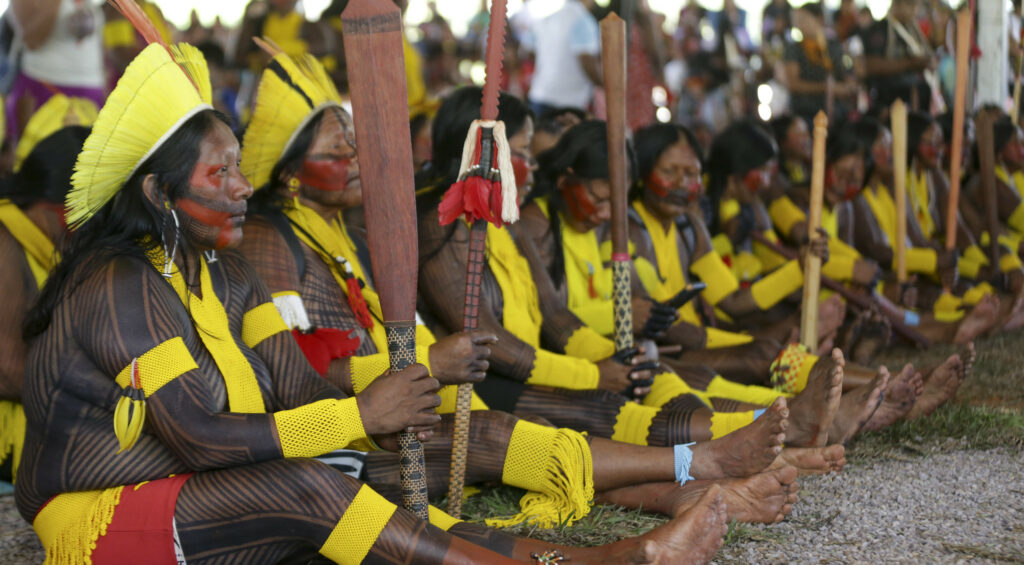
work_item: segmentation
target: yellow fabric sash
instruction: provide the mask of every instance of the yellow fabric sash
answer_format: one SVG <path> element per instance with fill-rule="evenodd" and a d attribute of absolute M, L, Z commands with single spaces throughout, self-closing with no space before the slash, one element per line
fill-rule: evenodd
<path fill-rule="evenodd" d="M 996 166 L 996 177 L 1006 184 L 1020 196 L 1020 191 L 1024 186 L 1024 171 L 1017 171 L 1012 174 L 1012 181 L 1005 167 L 1001 166 Z M 1018 237 L 1024 234 L 1024 201 L 1022 201 L 1007 220 L 1007 224 Z"/>
<path fill-rule="evenodd" d="M 568 292 L 568 306 L 583 322 L 602 335 L 608 336 L 614 332 L 614 315 L 612 302 L 613 280 L 611 269 L 605 267 L 596 233 L 592 230 L 584 233 L 578 232 L 567 225 L 563 216 L 562 221 L 561 238 L 564 257 L 564 268 Z M 591 284 L 596 296 L 590 294 Z"/>
<path fill-rule="evenodd" d="M 543 319 L 539 304 L 538 292 L 528 262 L 520 253 L 507 228 L 501 229 L 488 223 L 486 240 L 488 264 L 502 292 L 503 300 L 502 322 L 505 329 L 535 349 L 540 348 L 540 335 Z"/>
<path fill-rule="evenodd" d="M 926 238 L 932 239 L 935 231 L 935 222 L 931 215 L 930 204 L 930 194 L 926 172 L 922 171 L 920 175 L 915 175 L 912 169 L 907 172 L 908 177 L 907 186 L 909 202 L 914 213 L 918 220 L 921 230 Z"/>
<path fill-rule="evenodd" d="M 20 208 L 7 199 L 0 199 L 0 220 L 23 248 L 38 286 L 42 288 L 50 271 L 59 259 L 52 242 L 24 213 Z"/>
<path fill-rule="evenodd" d="M 880 184 L 877 188 L 877 194 L 871 189 L 867 189 L 862 192 L 878 224 L 885 234 L 894 251 L 892 267 L 895 271 L 896 265 L 895 248 L 898 244 L 896 237 L 897 218 L 895 204 L 886 186 Z M 937 257 L 935 251 L 931 249 L 911 246 L 908 240 L 907 253 L 907 267 L 910 272 L 932 275 L 936 275 L 936 263 Z"/>
<path fill-rule="evenodd" d="M 674 222 L 669 222 L 669 229 L 665 230 L 661 222 L 650 213 L 640 201 L 634 201 L 633 206 L 641 219 L 652 241 L 658 270 L 662 283 L 658 289 L 647 289 L 653 298 L 660 301 L 665 301 L 673 297 L 686 287 L 687 281 L 680 259 L 678 248 L 678 235 L 677 228 Z"/>
<path fill-rule="evenodd" d="M 356 249 L 341 220 L 340 215 L 332 219 L 330 223 L 310 208 L 301 204 L 296 204 L 285 208 L 284 212 L 286 216 L 304 231 L 295 230 L 296 236 L 314 250 L 329 267 L 338 285 L 347 296 L 348 288 L 343 275 L 343 266 L 335 258 L 344 258 L 352 269 L 354 277 L 363 282 L 362 295 L 375 322 L 372 329 L 368 331 L 378 351 L 385 354 L 388 350 L 379 297 L 371 287 L 357 256 Z"/>
<path fill-rule="evenodd" d="M 254 370 L 238 346 L 231 332 L 227 314 L 213 288 L 207 263 L 205 258 L 199 260 L 201 298 L 189 291 L 182 275 L 175 265 L 171 278 L 167 280 L 189 312 L 201 341 L 213 358 L 224 380 L 227 393 L 229 410 L 238 413 L 265 413 L 265 403 Z M 151 258 L 155 268 L 162 269 L 164 258 L 162 250 L 157 250 Z"/>

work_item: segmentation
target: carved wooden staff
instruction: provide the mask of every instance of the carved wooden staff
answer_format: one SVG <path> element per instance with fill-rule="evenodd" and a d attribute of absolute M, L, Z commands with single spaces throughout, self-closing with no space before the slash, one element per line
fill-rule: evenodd
<path fill-rule="evenodd" d="M 907 167 L 907 107 L 901 99 L 897 99 L 893 104 L 891 110 L 891 128 L 893 143 L 893 187 L 896 209 L 896 238 L 897 280 L 901 285 L 907 282 L 906 254 L 907 250 L 907 195 L 906 191 Z"/>
<path fill-rule="evenodd" d="M 1018 64 L 1013 93 L 1013 106 L 1011 112 L 1011 117 L 1014 124 L 1018 123 L 1022 83 L 1022 73 L 1024 73 L 1024 29 L 1022 29 L 1020 34 L 1017 38 L 1018 42 Z M 1024 20 L 1024 2 L 1021 2 L 1018 13 L 1018 20 Z"/>
<path fill-rule="evenodd" d="M 946 213 L 946 250 L 955 250 L 958 224 L 958 211 L 961 181 L 962 154 L 968 71 L 972 19 L 970 10 L 965 8 L 958 12 L 957 20 L 956 73 L 955 96 L 950 160 L 951 164 L 949 193 Z"/>
<path fill-rule="evenodd" d="M 985 200 L 986 218 L 986 223 L 989 236 L 989 248 L 991 265 L 998 267 L 1001 253 L 997 234 L 1001 231 L 997 206 L 995 168 L 995 154 L 993 132 L 993 119 L 990 112 L 981 112 L 978 118 L 976 132 L 982 193 Z"/>
<path fill-rule="evenodd" d="M 876 305 L 875 298 L 870 295 L 865 295 L 852 291 L 841 283 L 822 274 L 821 279 L 822 286 L 837 293 L 850 303 L 862 310 L 869 309 Z M 925 348 L 930 347 L 930 340 L 906 324 L 902 315 L 890 311 L 882 307 L 880 312 L 888 318 L 893 329 L 920 347 Z M 789 260 L 798 259 L 798 253 L 768 238 L 761 233 L 755 232 L 751 234 L 752 239 L 760 243 L 772 251 Z"/>
<path fill-rule="evenodd" d="M 518 218 L 517 192 L 509 147 L 503 123 L 497 120 L 506 22 L 506 0 L 493 0 L 485 55 L 486 75 L 481 104 L 481 119 L 473 122 L 465 142 L 459 180 L 446 192 L 439 207 L 439 220 L 442 225 L 464 218 L 471 223 L 464 304 L 464 331 L 474 331 L 478 326 L 482 274 L 485 261 L 487 226 L 489 221 L 500 228 L 502 224 L 515 222 Z M 468 446 L 472 391 L 472 383 L 458 385 L 448 499 L 448 514 L 460 518 Z"/>
<path fill-rule="evenodd" d="M 364 207 L 375 286 L 379 293 L 392 371 L 398 371 L 416 362 L 415 338 L 416 328 L 415 314 L 418 265 L 418 243 L 410 132 L 408 125 L 407 92 L 402 44 L 402 23 L 399 8 L 389 0 L 352 0 L 342 14 L 343 29 L 356 138 L 360 161 L 360 175 L 364 183 Z M 414 433 L 399 433 L 401 464 L 400 470 L 403 506 L 424 520 L 428 520 L 428 502 L 423 450 Z"/>
<path fill-rule="evenodd" d="M 819 111 L 814 119 L 811 188 L 808 219 L 808 233 L 814 238 L 821 225 L 824 185 L 825 159 L 825 144 L 827 135 L 828 119 L 824 111 Z M 817 333 L 818 304 L 821 279 L 821 258 L 809 252 L 805 260 L 803 295 L 801 314 L 801 343 L 812 351 L 816 351 L 818 338 Z"/>
<path fill-rule="evenodd" d="M 602 50 L 602 63 L 607 105 L 607 134 L 609 179 L 611 190 L 611 224 L 614 324 L 614 341 L 618 353 L 634 348 L 632 320 L 631 285 L 631 265 L 628 244 L 627 192 L 626 103 L 626 23 L 612 11 L 600 23 Z"/>

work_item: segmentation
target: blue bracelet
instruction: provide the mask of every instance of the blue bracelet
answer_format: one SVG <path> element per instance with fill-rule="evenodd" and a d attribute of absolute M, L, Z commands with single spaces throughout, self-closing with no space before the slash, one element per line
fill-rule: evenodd
<path fill-rule="evenodd" d="M 689 473 L 693 458 L 693 454 L 690 448 L 696 442 L 692 442 L 687 444 L 679 444 L 674 446 L 674 463 L 676 480 L 682 485 L 689 481 L 695 479 Z"/>
<path fill-rule="evenodd" d="M 920 322 L 920 316 L 915 312 L 906 309 L 904 316 L 904 323 L 909 326 L 918 326 Z"/>
<path fill-rule="evenodd" d="M 767 409 L 757 409 L 753 411 L 753 419 L 755 420 L 757 419 L 767 411 Z"/>

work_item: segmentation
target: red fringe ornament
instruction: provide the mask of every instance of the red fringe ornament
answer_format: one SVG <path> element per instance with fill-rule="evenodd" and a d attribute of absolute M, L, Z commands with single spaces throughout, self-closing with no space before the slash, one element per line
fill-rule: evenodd
<path fill-rule="evenodd" d="M 348 276 L 345 280 L 348 290 L 347 294 L 350 307 L 353 311 L 360 326 L 368 330 L 373 329 L 373 320 L 362 293 L 362 289 L 358 280 L 353 276 Z"/>
<path fill-rule="evenodd" d="M 293 336 L 306 358 L 317 372 L 322 376 L 326 375 L 330 362 L 335 359 L 349 357 L 355 353 L 361 342 L 359 338 L 352 336 L 353 330 L 345 331 L 329 328 L 319 328 L 309 332 L 304 332 L 298 329 L 292 330 Z"/>

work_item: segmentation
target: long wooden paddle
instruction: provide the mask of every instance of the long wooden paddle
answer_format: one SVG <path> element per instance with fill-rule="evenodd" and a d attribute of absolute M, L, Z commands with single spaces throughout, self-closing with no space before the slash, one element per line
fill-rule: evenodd
<path fill-rule="evenodd" d="M 400 9 L 390 0 L 352 0 L 342 14 L 344 38 L 356 139 L 359 156 L 368 240 L 375 286 L 379 294 L 386 333 L 391 369 L 396 372 L 416 362 L 416 303 L 418 264 L 418 241 L 410 130 L 408 124 L 407 93 L 402 42 L 402 25 Z M 399 433 L 401 463 L 400 470 L 403 506 L 424 520 L 428 520 L 428 502 L 423 450 L 414 433 Z"/>
<path fill-rule="evenodd" d="M 1024 29 L 1022 29 L 1020 35 L 1016 38 L 1018 42 L 1018 63 L 1013 92 L 1013 106 L 1011 110 L 1011 117 L 1014 124 L 1018 124 L 1021 97 L 1022 81 L 1022 74 L 1024 74 Z M 1019 20 L 1024 20 L 1024 2 L 1021 2 L 1017 16 Z"/>
<path fill-rule="evenodd" d="M 628 227 L 627 204 L 628 183 L 626 132 L 626 23 L 612 11 L 600 23 L 603 73 L 607 104 L 607 133 L 609 180 L 611 189 L 611 227 L 614 319 L 614 339 L 617 352 L 623 352 L 634 348 L 632 318 L 631 285 L 631 263 L 628 246 Z"/>
<path fill-rule="evenodd" d="M 893 145 L 893 187 L 896 209 L 896 240 L 895 245 L 897 264 L 897 280 L 901 285 L 907 283 L 907 267 L 906 263 L 907 243 L 907 195 L 906 191 L 907 169 L 907 111 L 906 106 L 900 98 L 893 103 L 890 114 Z"/>
<path fill-rule="evenodd" d="M 958 211 L 961 182 L 962 154 L 969 59 L 972 20 L 970 9 L 964 8 L 959 11 L 957 16 L 956 59 L 956 79 L 954 95 L 954 107 L 950 162 L 950 183 L 946 215 L 946 250 L 956 250 Z"/>
<path fill-rule="evenodd" d="M 812 238 L 816 236 L 821 223 L 824 189 L 825 157 L 825 145 L 827 136 L 828 118 L 823 111 L 819 111 L 814 119 L 812 163 L 811 186 L 808 220 L 808 232 Z M 818 304 L 821 279 L 821 257 L 808 253 L 804 263 L 804 275 L 803 296 L 801 312 L 801 343 L 811 351 L 816 351 L 818 340 L 817 332 Z"/>

